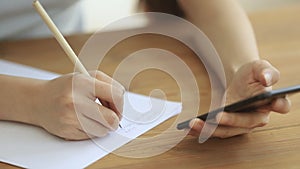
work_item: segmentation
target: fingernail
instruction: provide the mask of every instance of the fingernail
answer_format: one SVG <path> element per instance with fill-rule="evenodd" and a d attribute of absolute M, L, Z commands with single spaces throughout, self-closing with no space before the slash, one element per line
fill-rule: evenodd
<path fill-rule="evenodd" d="M 284 106 L 284 102 L 283 98 L 278 98 L 276 101 L 277 106 L 279 107 L 283 107 Z"/>
<path fill-rule="evenodd" d="M 115 93 L 115 96 L 118 96 L 118 98 L 122 98 L 122 100 L 125 93 L 126 92 L 122 89 L 118 88 Z"/>
<path fill-rule="evenodd" d="M 199 123 L 200 119 L 194 118 L 196 119 L 191 120 L 189 124 L 190 128 L 192 128 L 195 124 Z"/>
<path fill-rule="evenodd" d="M 266 82 L 267 87 L 268 86 L 271 86 L 272 84 L 272 74 L 269 72 L 264 72 L 264 78 Z"/>
<path fill-rule="evenodd" d="M 189 123 L 189 127 L 192 128 L 196 122 L 197 119 L 192 119 Z"/>
<path fill-rule="evenodd" d="M 122 89 L 122 95 L 124 95 L 126 91 L 124 87 Z"/>
<path fill-rule="evenodd" d="M 191 128 L 192 128 L 198 131 L 199 133 L 201 131 L 204 125 L 204 122 L 201 120 L 197 118 L 196 118 L 192 120 L 191 120 L 189 125 L 190 127 Z"/>

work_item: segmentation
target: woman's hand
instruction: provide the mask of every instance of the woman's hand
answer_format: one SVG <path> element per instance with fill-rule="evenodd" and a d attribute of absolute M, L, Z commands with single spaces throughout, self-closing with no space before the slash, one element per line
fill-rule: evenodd
<path fill-rule="evenodd" d="M 279 79 L 279 71 L 275 68 L 268 62 L 263 60 L 259 60 L 244 65 L 237 71 L 231 83 L 226 91 L 226 104 L 230 104 L 238 101 L 255 95 L 263 92 L 272 90 L 272 85 L 276 83 Z M 233 113 L 227 112 L 219 113 L 214 121 L 219 121 L 219 125 L 213 133 L 212 137 L 228 138 L 237 135 L 249 133 L 252 129 L 266 125 L 269 121 L 271 111 L 283 114 L 289 112 L 290 108 L 290 101 L 286 98 L 278 98 L 269 105 L 261 108 L 253 112 L 245 113 Z M 193 119 L 190 124 L 191 128 L 190 135 L 199 136 L 200 132 L 201 132 L 204 125 L 204 122 L 199 119 Z"/>
<path fill-rule="evenodd" d="M 77 73 L 65 75 L 50 81 L 45 81 L 42 86 L 36 94 L 34 98 L 36 103 L 35 103 L 32 117 L 34 124 L 42 127 L 52 134 L 70 140 L 80 140 L 87 139 L 91 137 L 101 137 L 106 135 L 110 131 L 117 129 L 123 109 L 123 95 L 125 91 L 121 85 L 102 72 L 97 71 L 92 73 L 91 72 L 92 77 Z M 95 101 L 97 98 L 101 100 L 102 105 L 97 104 Z"/>

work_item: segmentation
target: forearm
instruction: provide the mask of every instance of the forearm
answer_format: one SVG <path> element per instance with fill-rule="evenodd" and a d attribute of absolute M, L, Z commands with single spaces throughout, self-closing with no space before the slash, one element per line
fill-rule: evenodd
<path fill-rule="evenodd" d="M 220 57 L 224 67 L 226 75 L 227 84 L 229 84 L 238 68 L 246 63 L 259 59 L 259 56 L 255 38 L 251 25 L 246 15 L 237 3 L 233 0 L 181 0 L 180 3 L 183 9 L 188 20 L 189 20 L 203 31 L 207 35 L 214 45 Z"/>
<path fill-rule="evenodd" d="M 14 121 L 32 124 L 36 124 L 32 115 L 34 111 L 37 102 L 36 97 L 39 93 L 40 84 L 44 81 L 39 80 L 17 77 L 2 75 L 0 75 L 0 85 L 1 83 L 0 91 L 1 95 L 0 100 L 0 120 Z"/>

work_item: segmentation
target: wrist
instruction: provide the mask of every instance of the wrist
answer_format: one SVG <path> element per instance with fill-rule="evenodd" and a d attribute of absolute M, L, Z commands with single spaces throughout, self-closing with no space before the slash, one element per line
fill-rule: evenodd
<path fill-rule="evenodd" d="M 27 104 L 28 106 L 28 112 L 27 117 L 28 115 L 27 123 L 42 127 L 42 125 L 40 120 L 41 112 L 42 114 L 45 110 L 45 108 L 44 104 L 46 100 L 44 97 L 47 90 L 45 88 L 47 81 L 41 80 L 37 80 L 32 84 L 31 88 L 29 91 L 31 90 L 32 94 L 28 94 L 31 95 L 31 98 Z"/>

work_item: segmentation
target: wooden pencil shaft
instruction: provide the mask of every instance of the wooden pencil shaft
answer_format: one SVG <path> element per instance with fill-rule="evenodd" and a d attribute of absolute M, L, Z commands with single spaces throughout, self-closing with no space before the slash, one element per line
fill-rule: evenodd
<path fill-rule="evenodd" d="M 39 1 L 35 0 L 33 3 L 33 5 L 41 17 L 47 25 L 48 27 L 51 31 L 58 42 L 74 65 L 77 70 L 84 74 L 89 75 L 89 74 L 85 68 L 81 63 L 77 56 L 61 33 L 56 26 L 47 13 L 40 3 Z"/>

